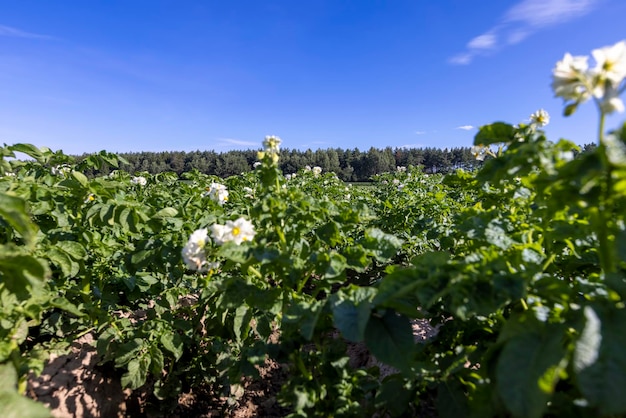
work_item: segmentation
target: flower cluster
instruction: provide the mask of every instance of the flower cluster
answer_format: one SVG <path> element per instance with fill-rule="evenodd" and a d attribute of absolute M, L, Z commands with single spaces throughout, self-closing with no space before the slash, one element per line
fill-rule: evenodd
<path fill-rule="evenodd" d="M 205 248 L 209 240 L 207 228 L 202 229 L 199 229 L 193 232 L 188 241 L 182 250 L 182 254 L 183 260 L 188 269 L 200 272 L 206 272 L 219 267 L 219 263 L 214 263 L 208 262 L 206 258 Z"/>
<path fill-rule="evenodd" d="M 56 176 L 57 175 L 66 175 L 70 173 L 71 171 L 71 167 L 67 164 L 60 164 L 62 165 L 58 165 L 51 168 L 51 174 Z"/>
<path fill-rule="evenodd" d="M 266 155 L 269 156 L 274 164 L 278 163 L 279 157 L 280 145 L 282 141 L 279 137 L 275 136 L 266 136 L 264 142 L 263 140 L 264 151 L 260 151 L 257 156 L 260 160 L 264 159 Z"/>
<path fill-rule="evenodd" d="M 264 142 L 263 140 L 264 151 L 267 153 L 274 154 L 278 154 L 280 150 L 281 139 L 279 137 L 275 136 L 266 136 Z"/>
<path fill-rule="evenodd" d="M 407 168 L 404 166 L 397 166 L 396 169 L 397 172 L 401 173 L 406 172 Z"/>
<path fill-rule="evenodd" d="M 489 147 L 482 145 L 476 145 L 471 147 L 470 151 L 475 159 L 479 161 L 484 161 L 487 155 L 490 155 L 490 151 Z"/>
<path fill-rule="evenodd" d="M 211 183 L 211 184 L 202 195 L 204 197 L 208 196 L 214 201 L 221 205 L 228 201 L 229 193 L 225 185 L 218 183 Z"/>
<path fill-rule="evenodd" d="M 248 187 L 243 187 L 242 191 L 243 190 L 245 192 L 244 197 L 249 198 L 254 198 L 254 191 L 252 188 Z"/>
<path fill-rule="evenodd" d="M 225 225 L 215 224 L 211 226 L 211 236 L 217 245 L 221 245 L 227 242 L 233 242 L 238 245 L 244 242 L 252 240 L 256 234 L 253 224 L 249 221 L 242 217 L 241 217 L 234 221 L 227 221 Z"/>
<path fill-rule="evenodd" d="M 225 225 L 215 224 L 208 228 L 199 229 L 193 232 L 181 252 L 182 257 L 185 264 L 188 269 L 197 271 L 202 273 L 212 271 L 219 268 L 219 263 L 208 261 L 206 248 L 212 239 L 215 244 L 222 245 L 227 242 L 233 242 L 237 245 L 252 240 L 256 234 L 253 224 L 245 218 L 241 217 L 234 221 L 227 221 Z M 211 233 L 209 237 L 209 228 Z"/>
<path fill-rule="evenodd" d="M 552 88 L 556 97 L 562 97 L 566 102 L 570 102 L 565 109 L 565 114 L 570 115 L 576 110 L 577 106 L 593 97 L 603 113 L 624 112 L 624 102 L 618 97 L 624 90 L 622 83 L 626 77 L 626 41 L 621 41 L 614 45 L 591 51 L 596 64 L 593 68 L 588 67 L 588 56 L 576 56 L 566 53 L 563 59 L 557 63 L 553 71 L 553 77 Z"/>
<path fill-rule="evenodd" d="M 131 179 L 131 183 L 134 184 L 142 186 L 144 186 L 147 184 L 147 180 L 145 177 L 141 176 L 136 176 Z"/>
<path fill-rule="evenodd" d="M 314 176 L 319 176 L 321 174 L 322 170 L 322 168 L 318 166 L 314 166 L 312 169 Z"/>

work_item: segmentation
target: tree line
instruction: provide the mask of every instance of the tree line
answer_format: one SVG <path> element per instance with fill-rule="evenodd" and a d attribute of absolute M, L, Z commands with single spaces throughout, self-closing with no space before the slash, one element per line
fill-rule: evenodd
<path fill-rule="evenodd" d="M 483 161 L 476 160 L 469 147 L 445 148 L 394 148 L 388 147 L 381 149 L 372 147 L 368 150 L 334 148 L 302 151 L 294 149 L 281 149 L 279 165 L 284 174 L 295 173 L 306 166 L 313 167 L 318 166 L 325 172 L 335 172 L 340 179 L 349 182 L 358 182 L 369 181 L 373 175 L 394 171 L 399 166 L 420 166 L 425 173 L 447 173 L 457 169 L 474 170 L 482 165 Z M 163 172 L 174 172 L 178 174 L 195 170 L 210 175 L 215 175 L 224 178 L 252 170 L 257 159 L 257 150 L 237 150 L 219 153 L 212 151 L 198 151 L 190 152 L 178 151 L 118 153 L 130 163 L 124 169 L 132 173 L 147 172 L 154 175 Z M 107 174 L 113 169 L 105 166 L 97 172 L 84 174 Z M 592 143 L 581 146 L 581 152 L 591 151 L 596 145 Z M 88 156 L 84 153 L 79 159 Z"/>
<path fill-rule="evenodd" d="M 368 181 L 374 175 L 396 170 L 398 166 L 421 166 L 425 173 L 445 173 L 461 168 L 472 171 L 483 163 L 475 159 L 469 147 L 463 147 L 447 149 L 431 148 L 394 148 L 388 147 L 381 149 L 372 147 L 368 150 L 331 148 L 327 149 L 309 150 L 281 149 L 279 165 L 285 175 L 294 173 L 307 166 L 312 167 L 318 166 L 325 172 L 334 172 L 342 180 L 352 182 Z M 194 170 L 211 175 L 216 175 L 223 178 L 252 170 L 257 159 L 257 150 L 236 150 L 220 153 L 213 151 L 198 151 L 188 152 L 178 151 L 118 153 L 130 163 L 124 169 L 132 173 L 147 172 L 154 175 L 163 172 L 174 172 L 178 174 Z M 112 168 L 104 167 L 99 174 L 107 174 Z"/>

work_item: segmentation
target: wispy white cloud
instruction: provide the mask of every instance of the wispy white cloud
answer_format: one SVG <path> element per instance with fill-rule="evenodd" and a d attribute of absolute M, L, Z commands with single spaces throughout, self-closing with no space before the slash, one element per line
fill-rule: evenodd
<path fill-rule="evenodd" d="M 474 129 L 474 126 L 470 125 L 463 125 L 455 128 L 455 129 L 466 130 L 468 131 Z"/>
<path fill-rule="evenodd" d="M 0 25 L 0 36 L 20 38 L 35 39 L 50 40 L 55 38 L 51 36 L 40 34 L 25 31 L 16 28 L 4 25 Z"/>
<path fill-rule="evenodd" d="M 258 142 L 254 142 L 236 139 L 230 138 L 219 138 L 217 139 L 218 143 L 217 146 L 224 147 L 240 146 L 249 147 L 259 148 L 259 144 Z"/>
<path fill-rule="evenodd" d="M 418 135 L 423 135 L 427 133 L 426 131 L 416 131 L 415 134 Z"/>
<path fill-rule="evenodd" d="M 415 143 L 413 144 L 407 144 L 401 145 L 397 148 L 403 148 L 407 149 L 416 148 L 424 148 L 425 146 L 424 144 L 420 143 Z"/>
<path fill-rule="evenodd" d="M 598 2 L 597 0 L 525 0 L 511 7 L 505 15 L 504 23 L 516 22 L 520 22 L 525 25 L 539 27 L 549 26 L 562 23 L 584 15 L 590 12 Z"/>
<path fill-rule="evenodd" d="M 522 0 L 510 8 L 509 8 L 494 26 L 483 34 L 475 37 L 468 42 L 464 51 L 449 58 L 448 63 L 455 65 L 469 65 L 476 56 L 487 54 L 501 48 L 519 43 L 539 30 L 558 25 L 583 16 L 593 11 L 602 0 Z"/>
<path fill-rule="evenodd" d="M 449 58 L 448 62 L 451 64 L 458 65 L 465 65 L 469 64 L 472 60 L 473 59 L 473 55 L 469 53 L 461 53 L 463 54 L 458 54 L 450 58 Z"/>
<path fill-rule="evenodd" d="M 497 36 L 493 33 L 486 33 L 476 37 L 469 41 L 467 45 L 468 48 L 477 50 L 482 49 L 491 49 L 496 46 Z"/>

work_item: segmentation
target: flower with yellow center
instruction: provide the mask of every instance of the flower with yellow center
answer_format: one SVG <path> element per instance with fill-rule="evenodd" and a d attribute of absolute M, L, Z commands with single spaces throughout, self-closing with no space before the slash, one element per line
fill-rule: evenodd
<path fill-rule="evenodd" d="M 202 195 L 203 197 L 208 196 L 215 201 L 220 205 L 224 205 L 228 200 L 229 193 L 225 185 L 217 183 L 211 183 L 210 187 L 206 187 Z"/>
<path fill-rule="evenodd" d="M 263 140 L 263 145 L 265 149 L 265 151 L 272 154 L 276 154 L 279 153 L 280 149 L 281 140 L 279 137 L 275 136 L 271 135 L 273 136 L 266 136 L 264 142 Z"/>
<path fill-rule="evenodd" d="M 597 65 L 592 72 L 600 76 L 601 80 L 607 80 L 616 87 L 626 78 L 626 41 L 621 41 L 612 46 L 609 46 L 602 48 L 591 51 Z"/>
<path fill-rule="evenodd" d="M 212 233 L 212 237 L 216 244 L 221 245 L 227 242 L 233 242 L 239 246 L 242 242 L 251 241 L 256 234 L 253 224 L 249 221 L 242 217 L 241 217 L 234 221 L 227 221 L 225 225 L 215 224 L 210 227 Z"/>
<path fill-rule="evenodd" d="M 548 112 L 543 109 L 540 109 L 534 113 L 530 115 L 530 119 L 531 123 L 535 124 L 541 127 L 545 126 L 549 123 L 550 119 Z"/>
<path fill-rule="evenodd" d="M 253 224 L 249 221 L 242 217 L 241 217 L 234 221 L 227 221 L 226 228 L 230 228 L 230 233 L 232 237 L 232 241 L 239 245 L 243 242 L 247 241 L 251 241 L 254 237 L 256 233 Z"/>

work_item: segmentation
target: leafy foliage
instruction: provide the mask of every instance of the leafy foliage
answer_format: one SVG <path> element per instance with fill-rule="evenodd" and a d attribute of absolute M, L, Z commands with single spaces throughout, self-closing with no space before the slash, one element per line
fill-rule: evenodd
<path fill-rule="evenodd" d="M 290 371 L 277 400 L 294 416 L 416 415 L 421 403 L 435 406 L 441 416 L 625 416 L 626 363 L 624 326 L 626 322 L 626 125 L 608 135 L 601 131 L 598 146 L 581 151 L 570 141 L 549 142 L 537 122 L 515 126 L 500 121 L 480 128 L 475 140 L 484 165 L 477 172 L 427 173 L 417 166 L 395 168 L 386 152 L 372 152 L 371 158 L 391 171 L 376 176 L 368 187 L 345 184 L 336 174 L 311 167 L 284 176 L 278 138 L 272 137 L 271 148 L 259 154 L 255 170 L 224 179 L 194 170 L 156 174 L 115 171 L 105 176 L 93 174 L 109 167 L 122 167 L 126 160 L 104 151 L 77 162 L 64 154 L 22 143 L 0 148 L 0 375 L 9 383 L 0 393 L 0 404 L 9 415 L 48 416 L 46 409 L 23 397 L 28 372 L 41 372 L 46 354 L 66 347 L 77 335 L 95 333 L 100 362 L 121 370 L 123 386 L 153 392 L 149 402 L 163 406 L 183 391 L 201 385 L 233 398 L 243 376 L 257 377 L 257 366 L 272 358 Z M 388 369 L 351 364 L 348 347 L 363 345 Z M 426 320 L 438 331 L 435 337 L 417 343 L 411 326 L 418 320 Z M 13 158 L 18 152 L 31 157 L 24 161 Z M 214 185 L 219 183 L 222 193 L 215 200 Z"/>

